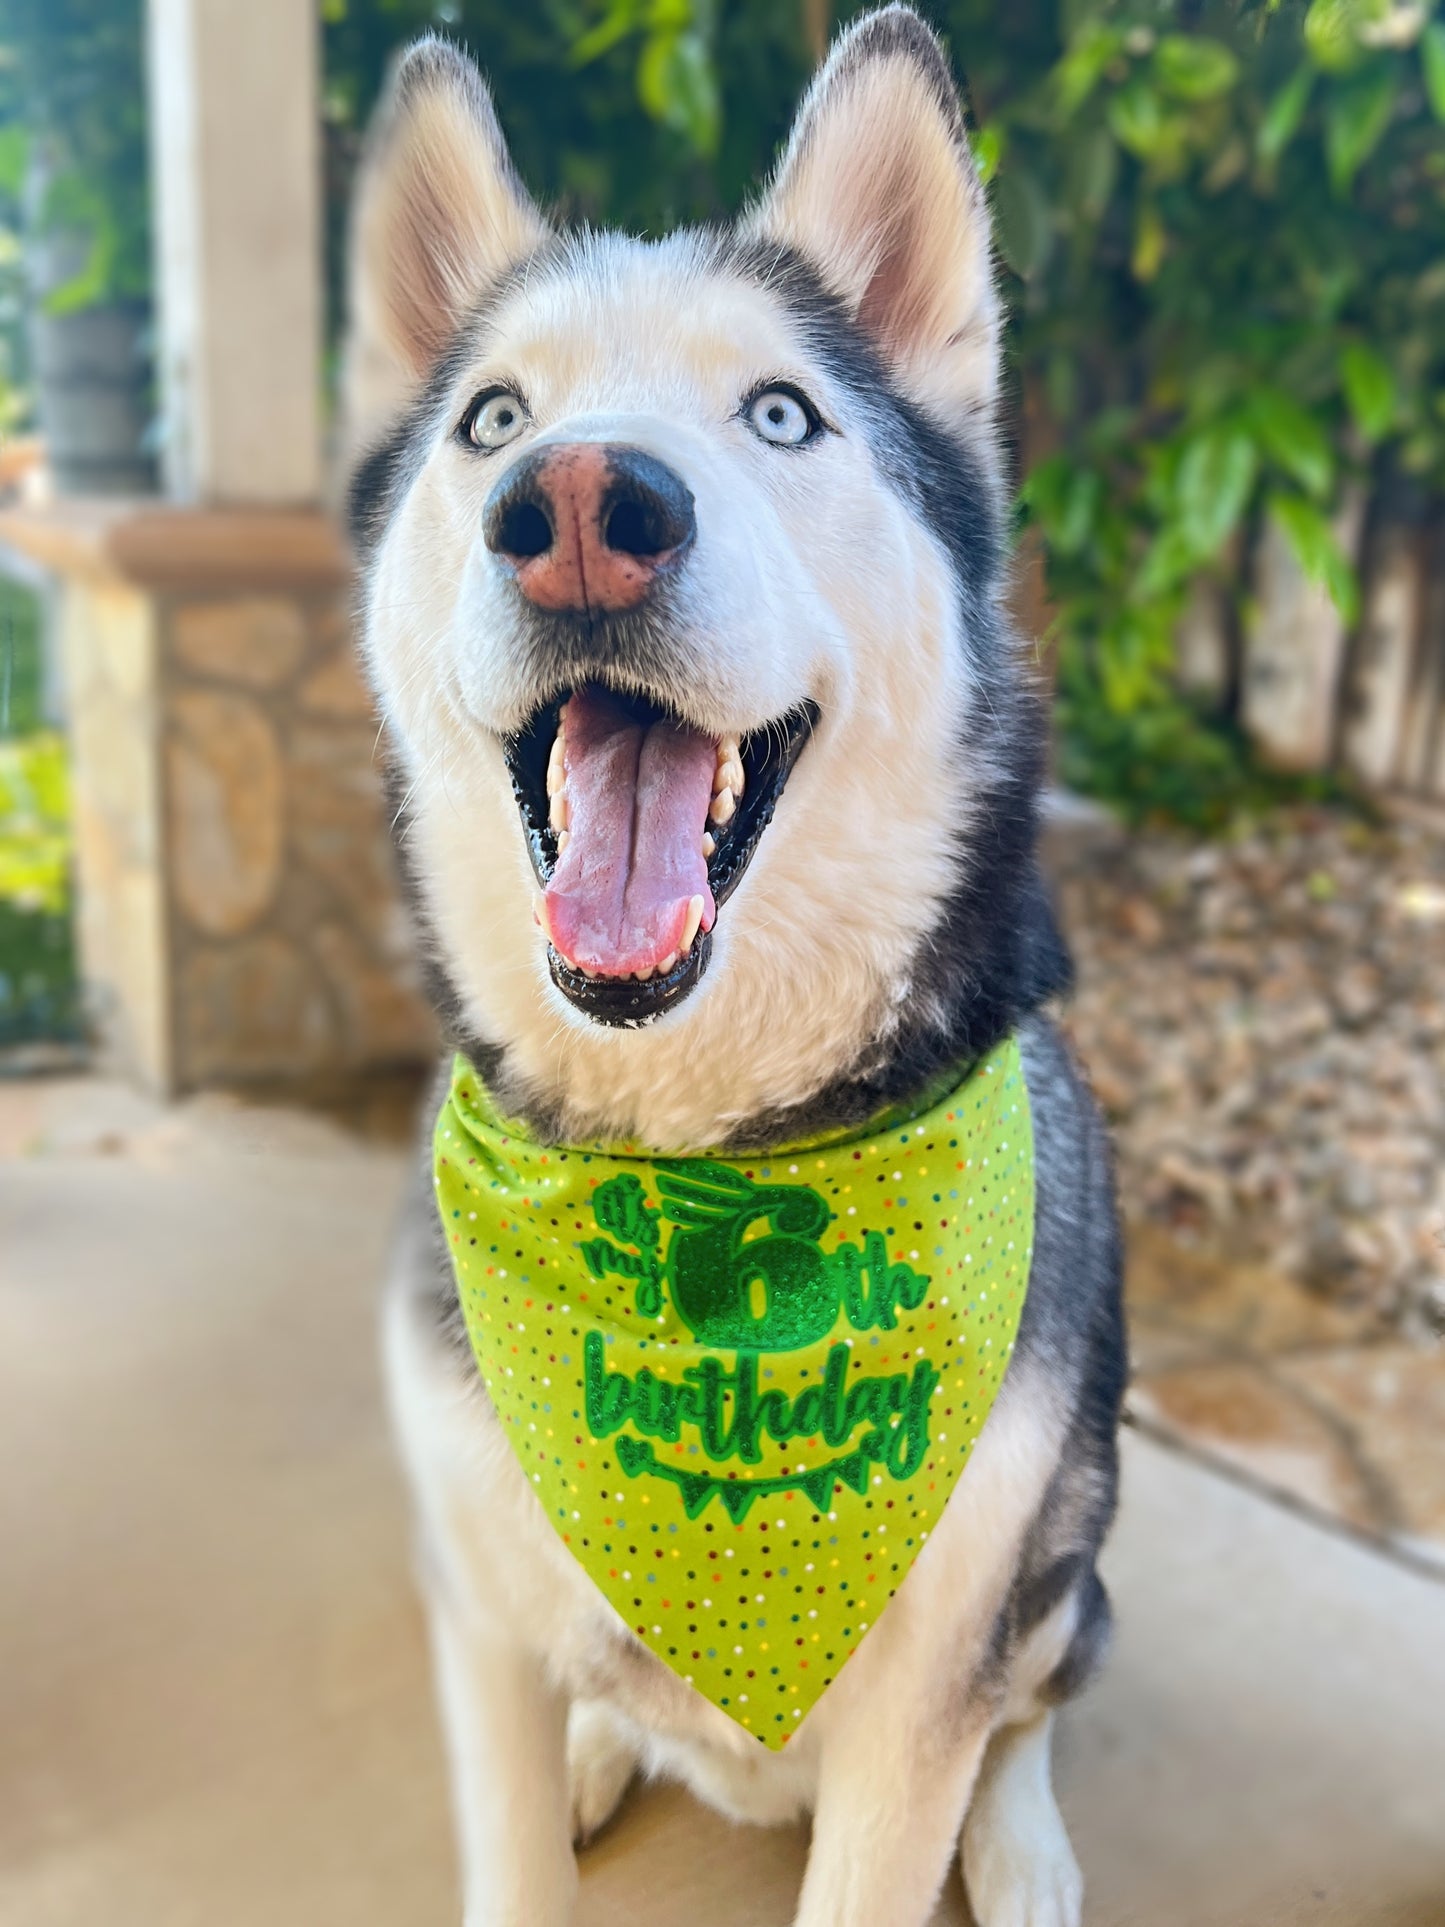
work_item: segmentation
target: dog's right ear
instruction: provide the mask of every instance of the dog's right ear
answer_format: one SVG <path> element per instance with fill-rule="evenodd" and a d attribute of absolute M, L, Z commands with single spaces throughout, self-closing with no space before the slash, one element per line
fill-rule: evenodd
<path fill-rule="evenodd" d="M 515 173 L 483 78 L 471 60 L 450 42 L 432 35 L 415 43 L 399 61 L 372 123 L 353 207 L 344 405 L 346 441 L 353 452 L 367 445 L 406 408 L 442 355 L 469 307 L 489 283 L 534 250 L 548 235 L 546 224 Z"/>

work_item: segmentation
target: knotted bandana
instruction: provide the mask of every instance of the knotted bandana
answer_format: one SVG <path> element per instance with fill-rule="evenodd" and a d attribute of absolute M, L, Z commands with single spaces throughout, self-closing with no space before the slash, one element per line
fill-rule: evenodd
<path fill-rule="evenodd" d="M 497 1112 L 470 1063 L 458 1057 L 435 1135 L 435 1188 L 472 1348 L 507 1437 L 554 1529 L 636 1636 L 682 1677 L 767 1746 L 782 1747 L 901 1585 L 964 1469 L 1005 1375 L 1028 1284 L 1034 1217 L 1033 1127 L 1017 1046 L 1011 1039 L 924 1108 L 782 1150 L 661 1158 L 629 1145 L 546 1146 Z"/>

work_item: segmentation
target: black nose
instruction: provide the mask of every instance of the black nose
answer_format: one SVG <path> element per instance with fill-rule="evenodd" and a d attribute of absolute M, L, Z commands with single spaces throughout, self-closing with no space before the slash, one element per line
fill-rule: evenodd
<path fill-rule="evenodd" d="M 483 532 L 487 548 L 511 565 L 517 585 L 534 604 L 552 610 L 587 611 L 616 610 L 637 606 L 656 578 L 684 555 L 697 536 L 694 500 L 682 478 L 657 458 L 633 447 L 579 443 L 546 447 L 527 458 L 500 482 L 484 509 Z"/>

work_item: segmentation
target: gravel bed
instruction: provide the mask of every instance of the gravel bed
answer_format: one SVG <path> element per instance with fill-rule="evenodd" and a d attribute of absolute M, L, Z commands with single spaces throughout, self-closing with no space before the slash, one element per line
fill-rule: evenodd
<path fill-rule="evenodd" d="M 1203 843 L 1165 832 L 1067 838 L 1054 866 L 1080 980 L 1067 1020 L 1115 1130 L 1126 1216 L 1164 1222 L 1180 1238 L 1273 1264 L 1316 1294 L 1369 1307 L 1386 1327 L 1423 1339 L 1445 1332 L 1445 831 L 1425 819 L 1374 824 L 1316 809 L 1286 814 L 1222 841 Z"/>

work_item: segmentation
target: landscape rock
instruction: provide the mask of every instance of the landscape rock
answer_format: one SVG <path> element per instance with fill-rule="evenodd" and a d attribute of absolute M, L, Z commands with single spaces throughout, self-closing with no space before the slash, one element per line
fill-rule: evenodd
<path fill-rule="evenodd" d="M 285 685 L 300 664 L 306 648 L 306 630 L 302 615 L 295 602 L 275 596 L 186 604 L 176 611 L 172 625 L 173 648 L 188 669 L 229 682 L 267 690 Z"/>
<path fill-rule="evenodd" d="M 274 731 L 262 707 L 244 695 L 191 689 L 172 697 L 167 755 L 168 806 L 176 890 L 185 913 L 196 928 L 212 936 L 231 936 L 252 926 L 270 903 L 279 877 L 283 853 L 284 789 L 281 757 Z"/>

